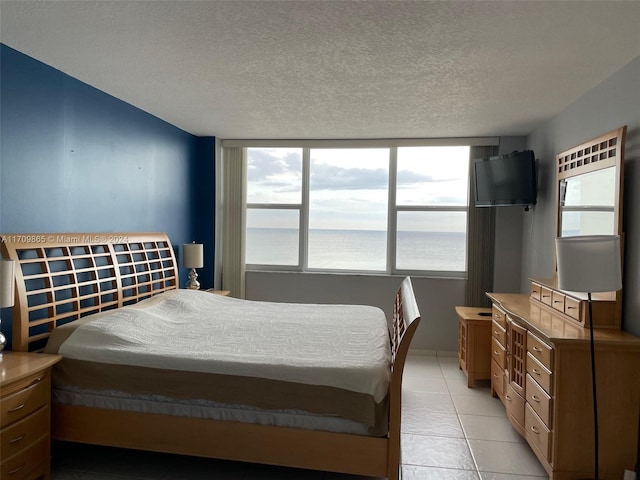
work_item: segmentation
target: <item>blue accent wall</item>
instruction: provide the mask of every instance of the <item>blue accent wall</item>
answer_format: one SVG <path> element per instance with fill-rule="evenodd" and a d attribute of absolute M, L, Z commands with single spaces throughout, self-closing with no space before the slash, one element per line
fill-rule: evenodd
<path fill-rule="evenodd" d="M 67 232 L 162 231 L 167 233 L 179 254 L 178 244 L 194 241 L 204 243 L 206 264 L 199 274 L 203 287 L 211 287 L 213 278 L 214 212 L 214 138 L 195 136 L 0 43 L 0 233 Z M 8 311 L 3 309 L 2 331 L 10 338 Z M 186 280 L 186 269 L 180 268 L 181 284 Z"/>

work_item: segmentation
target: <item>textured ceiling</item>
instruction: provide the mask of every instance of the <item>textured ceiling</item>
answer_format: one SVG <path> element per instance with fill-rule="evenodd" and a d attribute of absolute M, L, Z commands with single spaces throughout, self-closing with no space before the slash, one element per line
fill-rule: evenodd
<path fill-rule="evenodd" d="M 157 116 L 193 134 L 229 138 L 406 138 L 527 134 L 640 54 L 640 1 L 436 1 L 194 1 L 0 1 L 0 40 L 5 44 Z"/>

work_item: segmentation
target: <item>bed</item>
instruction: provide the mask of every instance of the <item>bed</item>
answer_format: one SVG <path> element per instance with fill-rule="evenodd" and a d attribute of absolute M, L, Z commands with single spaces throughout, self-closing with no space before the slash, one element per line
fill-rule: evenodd
<path fill-rule="evenodd" d="M 16 260 L 16 303 L 13 314 L 13 350 L 59 352 L 64 358 L 53 370 L 52 435 L 54 439 L 138 449 L 399 479 L 402 372 L 409 346 L 420 319 L 410 279 L 404 278 L 395 297 L 389 326 L 382 311 L 373 307 L 340 305 L 304 305 L 255 302 L 178 289 L 177 265 L 172 245 L 164 233 L 97 233 L 75 234 L 5 234 L 1 245 L 3 257 Z M 326 353 L 325 346 L 330 344 L 333 352 L 346 351 L 343 359 Z M 178 331 L 191 332 L 185 339 L 178 338 Z M 160 347 L 150 353 L 150 343 Z"/>

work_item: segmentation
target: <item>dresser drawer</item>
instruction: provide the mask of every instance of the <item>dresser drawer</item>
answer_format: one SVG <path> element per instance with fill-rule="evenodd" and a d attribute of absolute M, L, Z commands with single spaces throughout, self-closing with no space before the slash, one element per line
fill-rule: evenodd
<path fill-rule="evenodd" d="M 541 297 L 541 285 L 534 282 L 532 282 L 530 286 L 530 296 L 536 300 L 540 301 Z"/>
<path fill-rule="evenodd" d="M 530 444 L 535 446 L 548 462 L 551 462 L 552 440 L 551 432 L 541 420 L 530 406 L 526 403 L 525 408 L 525 426 L 526 438 Z"/>
<path fill-rule="evenodd" d="M 502 398 L 504 394 L 504 368 L 499 365 L 495 361 L 491 360 L 491 378 L 492 386 L 493 390 L 497 393 L 500 398 Z"/>
<path fill-rule="evenodd" d="M 552 308 L 558 311 L 563 312 L 565 311 L 565 295 L 559 292 L 553 290 L 552 295 Z"/>
<path fill-rule="evenodd" d="M 50 380 L 48 374 L 42 373 L 41 375 L 28 379 L 21 385 L 21 389 L 5 397 L 0 400 L 0 428 L 3 428 L 25 417 L 39 408 L 47 404 L 49 400 Z"/>
<path fill-rule="evenodd" d="M 527 350 L 530 354 L 550 371 L 553 371 L 552 365 L 553 357 L 553 349 L 530 332 L 527 332 Z"/>
<path fill-rule="evenodd" d="M 527 355 L 526 372 L 546 391 L 548 395 L 553 395 L 553 374 L 548 370 L 529 353 Z"/>
<path fill-rule="evenodd" d="M 545 304 L 551 306 L 552 304 L 552 290 L 546 287 L 542 286 L 541 287 L 541 292 L 540 301 Z"/>
<path fill-rule="evenodd" d="M 4 460 L 0 465 L 0 477 L 4 480 L 20 480 L 33 478 L 31 474 L 36 470 L 39 469 L 49 461 L 49 438 L 47 434 L 28 448 L 21 451 L 17 454 Z"/>
<path fill-rule="evenodd" d="M 492 320 L 492 336 L 503 346 L 507 345 L 506 344 L 506 330 L 496 322 Z"/>
<path fill-rule="evenodd" d="M 48 435 L 50 426 L 49 421 L 49 406 L 37 410 L 37 411 L 23 419 L 5 428 L 0 431 L 0 452 L 2 452 L 2 458 L 7 458 L 12 456 L 36 441 L 44 435 Z"/>
<path fill-rule="evenodd" d="M 491 349 L 491 357 L 494 362 L 503 369 L 506 368 L 506 359 L 505 348 L 495 339 L 497 338 L 492 338 Z"/>
<path fill-rule="evenodd" d="M 531 407 L 538 415 L 548 429 L 552 429 L 552 404 L 553 400 L 541 386 L 529 375 L 527 375 L 526 382 L 526 400 Z"/>
<path fill-rule="evenodd" d="M 499 308 L 495 305 L 493 305 L 492 310 L 492 317 L 494 321 L 500 325 L 504 329 L 506 329 L 507 323 L 506 317 L 506 313 Z"/>
<path fill-rule="evenodd" d="M 578 300 L 568 296 L 565 296 L 565 308 L 564 313 L 569 316 L 576 320 L 581 321 L 581 302 Z"/>
<path fill-rule="evenodd" d="M 508 382 L 505 387 L 504 400 L 505 405 L 508 416 L 517 423 L 520 428 L 523 428 L 525 423 L 525 399 L 518 394 L 511 386 Z"/>

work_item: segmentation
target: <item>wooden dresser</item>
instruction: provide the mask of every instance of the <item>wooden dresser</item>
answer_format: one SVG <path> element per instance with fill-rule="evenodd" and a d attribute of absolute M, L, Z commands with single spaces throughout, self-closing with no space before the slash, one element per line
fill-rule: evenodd
<path fill-rule="evenodd" d="M 49 355 L 33 353 L 4 353 L 0 359 L 0 477 L 4 480 L 17 480 L 50 479 L 50 369 L 61 357 L 57 355 Z"/>
<path fill-rule="evenodd" d="M 508 418 L 519 433 L 525 437 L 550 477 L 555 480 L 562 479 L 593 478 L 594 460 L 594 436 L 589 337 L 589 330 L 531 299 L 529 295 L 487 293 L 493 303 L 491 363 L 492 375 L 492 394 L 499 397 L 505 405 Z M 640 338 L 615 329 L 595 329 L 595 355 L 596 361 L 599 429 L 599 461 L 601 478 L 622 479 L 625 469 L 634 470 L 636 462 L 640 408 Z"/>

